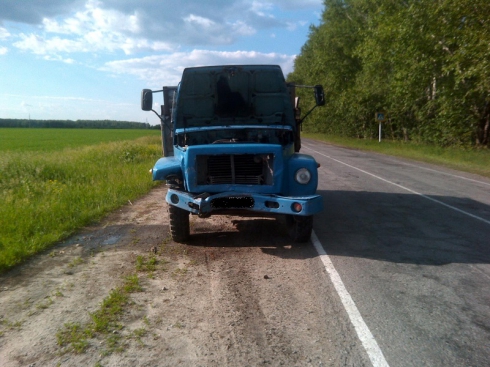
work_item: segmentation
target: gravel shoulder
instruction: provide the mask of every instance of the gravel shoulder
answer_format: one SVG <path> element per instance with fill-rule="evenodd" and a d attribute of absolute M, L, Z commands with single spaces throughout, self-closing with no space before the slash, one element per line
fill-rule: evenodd
<path fill-rule="evenodd" d="M 204 220 L 191 216 L 192 239 L 187 245 L 177 244 L 170 240 L 164 197 L 166 188 L 161 186 L 142 198 L 116 211 L 100 222 L 86 228 L 47 252 L 0 276 L 0 365 L 5 367 L 28 366 L 253 366 L 261 365 L 284 366 L 366 366 L 370 364 L 312 246 L 293 247 L 280 219 L 217 216 Z M 106 333 L 95 332 L 86 337 L 86 347 L 78 353 L 68 345 L 60 345 L 59 332 L 74 324 L 88 327 L 94 314 L 114 290 L 120 289 L 126 276 L 137 275 L 141 289 L 131 293 L 112 328 Z"/>

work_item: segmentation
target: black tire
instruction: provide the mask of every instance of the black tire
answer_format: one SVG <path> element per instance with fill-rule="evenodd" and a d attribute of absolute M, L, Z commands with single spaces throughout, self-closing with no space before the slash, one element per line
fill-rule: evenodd
<path fill-rule="evenodd" d="M 190 235 L 189 212 L 182 209 L 173 205 L 169 205 L 168 208 L 170 226 L 170 230 L 173 241 L 181 243 L 185 242 L 189 239 Z"/>
<path fill-rule="evenodd" d="M 308 216 L 286 215 L 286 222 L 288 229 L 288 233 L 292 240 L 296 243 L 304 243 L 308 242 L 311 236 L 312 231 L 313 227 L 313 216 Z"/>

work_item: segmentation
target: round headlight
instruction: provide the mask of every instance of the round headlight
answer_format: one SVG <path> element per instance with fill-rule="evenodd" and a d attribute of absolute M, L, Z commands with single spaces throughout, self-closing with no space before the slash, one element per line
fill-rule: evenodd
<path fill-rule="evenodd" d="M 310 182 L 311 178 L 311 174 L 306 168 L 302 168 L 298 170 L 295 175 L 295 179 L 298 183 L 302 184 L 306 184 Z"/>

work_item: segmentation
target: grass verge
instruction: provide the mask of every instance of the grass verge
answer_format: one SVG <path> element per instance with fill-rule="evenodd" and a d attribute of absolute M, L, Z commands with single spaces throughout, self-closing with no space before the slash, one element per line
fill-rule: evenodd
<path fill-rule="evenodd" d="M 488 177 L 490 177 L 490 149 L 469 149 L 453 147 L 448 148 L 412 143 L 408 143 L 385 140 L 380 143 L 376 140 L 346 138 L 338 137 L 317 133 L 302 133 L 303 137 L 317 140 L 345 147 L 401 157 L 439 165 L 458 170 L 477 174 Z"/>
<path fill-rule="evenodd" d="M 69 235 L 79 228 L 101 218 L 106 213 L 149 191 L 155 185 L 147 172 L 161 155 L 160 138 L 156 136 L 127 141 L 103 143 L 87 147 L 73 148 L 50 152 L 21 152 L 7 151 L 0 155 L 0 231 L 0 273 L 20 263 L 30 256 L 46 249 Z"/>

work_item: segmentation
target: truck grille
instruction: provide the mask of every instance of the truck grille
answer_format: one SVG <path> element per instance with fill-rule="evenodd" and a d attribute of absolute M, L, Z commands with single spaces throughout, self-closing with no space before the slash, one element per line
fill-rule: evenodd
<path fill-rule="evenodd" d="M 226 184 L 249 185 L 272 185 L 273 169 L 273 154 L 238 154 L 236 155 L 203 155 L 197 156 L 197 164 L 196 168 L 198 180 L 198 185 L 213 185 Z"/>

